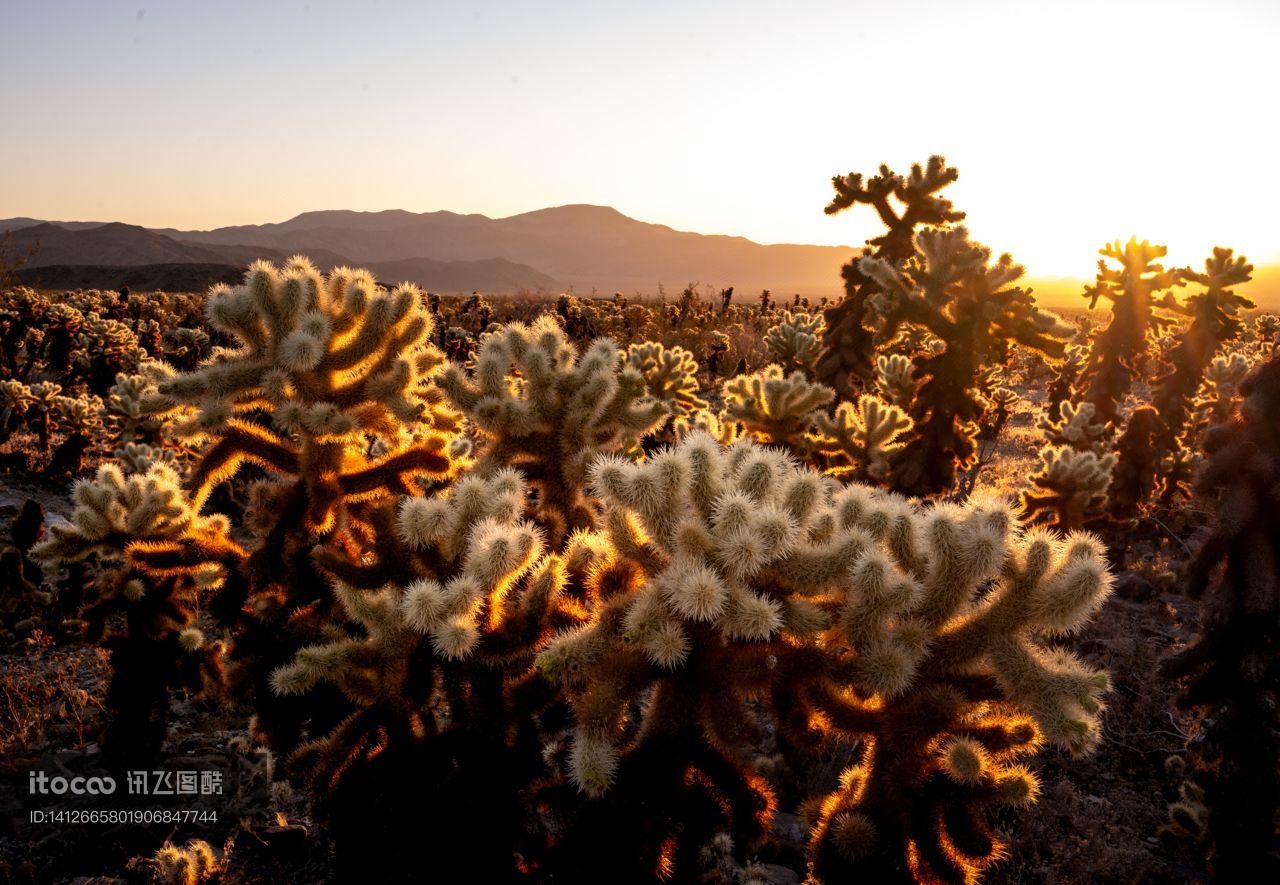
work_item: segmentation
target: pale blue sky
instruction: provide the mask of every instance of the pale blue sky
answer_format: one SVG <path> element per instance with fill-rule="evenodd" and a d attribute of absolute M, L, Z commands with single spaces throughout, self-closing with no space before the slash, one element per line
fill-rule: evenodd
<path fill-rule="evenodd" d="M 573 201 L 607 204 L 636 217 L 690 230 L 738 234 L 766 242 L 860 243 L 874 226 L 864 215 L 823 216 L 831 175 L 945 154 L 963 174 L 954 192 L 976 235 L 1042 274 L 1088 273 L 1103 241 L 1134 234 L 1169 243 L 1176 259 L 1197 260 L 1215 244 L 1233 245 L 1260 261 L 1280 256 L 1280 177 L 1270 173 L 1278 146 L 1280 3 L 1269 0 L 1082 2 L 875 0 L 711 3 L 477 2 L 29 2 L 0 0 L 0 214 L 187 227 L 278 221 L 314 208 L 451 210 L 500 216 Z"/>

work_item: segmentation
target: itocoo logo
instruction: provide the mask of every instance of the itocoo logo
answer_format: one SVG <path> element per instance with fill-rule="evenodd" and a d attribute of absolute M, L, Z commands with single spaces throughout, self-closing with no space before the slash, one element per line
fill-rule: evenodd
<path fill-rule="evenodd" d="M 29 790 L 30 794 L 57 795 L 64 795 L 68 793 L 75 795 L 109 795 L 116 791 L 116 783 L 113 777 L 83 777 L 79 776 L 68 778 L 60 776 L 50 777 L 44 772 L 33 772 L 29 773 Z"/>

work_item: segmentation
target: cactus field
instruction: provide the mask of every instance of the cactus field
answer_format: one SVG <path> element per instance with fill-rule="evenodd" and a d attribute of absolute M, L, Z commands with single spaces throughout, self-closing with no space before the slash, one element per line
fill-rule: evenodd
<path fill-rule="evenodd" d="M 1045 310 L 1015 259 L 975 240 L 948 192 L 959 172 L 937 156 L 907 170 L 837 176 L 827 213 L 878 215 L 885 227 L 844 267 L 842 298 L 689 288 L 677 296 L 443 296 L 343 266 L 322 274 L 305 256 L 247 266 L 241 282 L 194 293 L 0 289 L 0 883 L 105 882 L 956 883 L 1280 882 L 1280 320 L 1250 300 L 1251 262 L 1225 246 L 1183 268 L 1157 242 L 1098 240 L 1097 274 L 1070 311 Z M 65 784 L 114 783 L 113 795 L 34 796 L 38 772 Z"/>

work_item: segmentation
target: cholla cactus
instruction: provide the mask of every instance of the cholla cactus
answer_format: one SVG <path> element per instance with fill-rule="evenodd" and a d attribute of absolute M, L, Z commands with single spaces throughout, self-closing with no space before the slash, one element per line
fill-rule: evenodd
<path fill-rule="evenodd" d="M 191 419 L 193 409 L 171 409 L 158 415 L 153 408 L 160 383 L 172 379 L 176 373 L 166 364 L 150 360 L 142 363 L 134 374 L 119 373 L 104 399 L 101 416 L 116 445 L 135 443 L 157 446 L 164 444 L 167 431 L 175 420 Z"/>
<path fill-rule="evenodd" d="M 1061 412 L 1063 405 L 1069 401 L 1088 356 L 1087 348 L 1082 345 L 1072 344 L 1067 347 L 1063 360 L 1048 388 L 1045 411 L 1050 421 L 1057 421 L 1062 417 Z"/>
<path fill-rule="evenodd" d="M 389 293 L 379 290 L 368 272 L 338 269 L 324 278 L 303 258 L 294 258 L 280 271 L 266 261 L 252 264 L 241 287 L 216 287 L 210 294 L 207 311 L 210 323 L 240 341 L 238 349 L 217 351 L 202 367 L 160 383 L 155 408 L 182 403 L 197 408 L 196 416 L 177 428 L 180 434 L 213 438 L 190 479 L 194 500 L 202 504 L 214 486 L 230 477 L 243 462 L 255 463 L 279 475 L 297 479 L 306 497 L 304 527 L 314 536 L 331 532 L 345 504 L 389 491 L 407 494 L 417 490 L 415 476 L 447 477 L 455 468 L 445 451 L 448 439 L 439 432 L 406 441 L 375 461 L 360 456 L 367 433 L 402 442 L 397 433 L 400 425 L 417 423 L 432 431 L 455 432 L 459 421 L 430 380 L 444 360 L 427 342 L 432 325 L 417 289 L 406 284 Z M 254 419 L 265 407 L 271 410 L 270 426 Z"/>
<path fill-rule="evenodd" d="M 912 428 L 912 422 L 904 410 L 865 393 L 855 403 L 841 402 L 834 415 L 819 413 L 815 421 L 815 431 L 806 437 L 807 447 L 824 458 L 827 465 L 825 472 L 842 480 L 883 482 L 888 477 L 891 460 L 905 445 L 901 438 Z"/>
<path fill-rule="evenodd" d="M 28 389 L 30 401 L 26 411 L 28 424 L 32 426 L 36 433 L 43 453 L 48 455 L 51 435 L 62 390 L 61 384 L 43 381 L 32 384 Z"/>
<path fill-rule="evenodd" d="M 179 848 L 168 841 L 159 849 L 150 861 L 155 873 L 155 881 L 160 885 L 201 885 L 222 873 L 226 866 L 224 861 L 220 860 L 211 845 L 207 841 L 196 839 Z"/>
<path fill-rule="evenodd" d="M 771 809 L 770 791 L 745 763 L 754 748 L 757 704 L 763 705 L 784 743 L 811 749 L 828 734 L 861 739 L 862 757 L 822 806 L 813 844 L 814 871 L 826 882 L 858 877 L 879 880 L 913 862 L 925 878 L 960 878 L 993 861 L 1001 849 L 982 814 L 991 803 L 1025 801 L 1034 794 L 1034 779 L 1015 761 L 1045 739 L 1080 752 L 1095 744 L 1106 677 L 1042 641 L 1083 624 L 1105 597 L 1111 583 L 1096 540 L 1019 532 L 1007 506 L 992 504 L 917 509 L 903 499 L 858 486 L 840 487 L 745 439 L 727 450 L 700 434 L 638 465 L 605 458 L 594 469 L 594 483 L 606 506 L 605 533 L 610 559 L 595 571 L 604 604 L 592 625 L 557 638 L 539 658 L 541 668 L 568 691 L 578 723 L 569 772 L 580 789 L 597 799 L 568 832 L 579 870 L 602 869 L 621 851 L 644 860 L 644 869 L 678 877 L 696 862 L 696 849 L 726 827 L 736 842 L 750 846 Z M 678 823 L 651 814 L 654 807 L 690 808 Z M 949 858 L 942 846 L 958 844 L 964 851 Z"/>
<path fill-rule="evenodd" d="M 1242 353 L 1215 357 L 1205 372 L 1205 376 L 1192 425 L 1208 428 L 1224 423 L 1232 416 L 1240 398 L 1240 388 L 1250 369 L 1250 363 Z"/>
<path fill-rule="evenodd" d="M 941 343 L 941 351 L 916 356 L 914 377 L 920 385 L 909 410 L 915 425 L 915 438 L 893 461 L 893 488 L 914 495 L 929 495 L 948 490 L 954 485 L 957 469 L 969 466 L 976 452 L 974 423 L 982 415 L 984 404 L 976 387 L 988 362 L 1010 342 L 1060 358 L 1070 331 L 1055 315 L 1039 311 L 1029 293 L 1013 285 L 1024 272 L 1007 254 L 992 264 L 990 250 L 970 241 L 966 229 L 962 227 L 946 230 L 924 229 L 915 237 L 918 254 L 900 267 L 878 258 L 866 257 L 859 264 L 860 272 L 880 288 L 872 300 L 890 332 L 906 323 L 926 327 Z"/>
<path fill-rule="evenodd" d="M 144 472 L 126 475 L 112 463 L 100 467 L 94 479 L 77 481 L 72 493 L 76 505 L 70 524 L 53 524 L 48 538 L 35 547 L 32 555 L 52 565 L 88 562 L 94 574 L 92 604 L 86 612 L 92 640 L 102 637 L 113 614 L 124 613 L 125 633 L 108 636 L 113 674 L 106 701 L 114 714 L 104 739 L 104 749 L 115 762 L 147 762 L 158 752 L 166 732 L 169 690 L 185 682 L 198 684 L 206 673 L 218 674 L 219 662 L 217 648 L 202 641 L 195 619 L 209 593 L 236 573 L 245 553 L 230 537 L 229 523 L 224 516 L 202 517 L 182 490 L 177 473 L 165 463 L 152 463 Z"/>
<path fill-rule="evenodd" d="M 1163 305 L 1171 312 L 1192 317 L 1189 327 L 1165 350 L 1172 370 L 1156 381 L 1151 407 L 1153 414 L 1145 414 L 1146 407 L 1135 411 L 1125 432 L 1117 445 L 1119 455 L 1112 498 L 1112 515 L 1118 520 L 1131 520 L 1163 481 L 1165 503 L 1189 480 L 1193 458 L 1181 449 L 1200 384 L 1217 350 L 1239 336 L 1244 327 L 1237 313 L 1254 304 L 1227 287 L 1249 281 L 1252 268 L 1243 258 L 1234 258 L 1231 249 L 1216 248 L 1212 257 L 1205 262 L 1205 272 L 1178 271 L 1180 280 L 1200 283 L 1206 289 L 1189 297 L 1181 306 L 1168 294 Z"/>
<path fill-rule="evenodd" d="M 1238 315 L 1241 310 L 1255 307 L 1254 303 L 1227 287 L 1249 282 L 1253 267 L 1242 257 L 1234 257 L 1231 249 L 1215 248 L 1213 256 L 1206 260 L 1204 273 L 1183 271 L 1182 279 L 1204 285 L 1204 291 L 1189 296 L 1176 312 L 1191 317 L 1191 323 L 1167 355 L 1173 369 L 1156 383 L 1152 403 L 1173 436 L 1180 437 L 1207 369 L 1222 346 L 1238 338 L 1245 327 Z"/>
<path fill-rule="evenodd" d="M 680 439 L 698 432 L 706 433 L 722 445 L 730 445 L 743 437 L 744 431 L 741 424 L 709 409 L 701 409 L 685 417 L 676 419 L 673 426 L 675 438 Z"/>
<path fill-rule="evenodd" d="M 1059 416 L 1056 420 L 1048 413 L 1042 415 L 1035 426 L 1044 433 L 1046 441 L 1052 446 L 1064 446 L 1082 452 L 1093 452 L 1100 455 L 1104 452 L 1111 432 L 1110 426 L 1097 421 L 1097 407 L 1091 402 L 1077 403 L 1067 401 L 1060 405 Z"/>
<path fill-rule="evenodd" d="M 174 433 L 189 439 L 208 438 L 187 479 L 194 504 L 201 507 L 215 487 L 232 477 L 243 463 L 257 464 L 273 478 L 253 485 L 245 524 L 255 538 L 244 584 L 218 594 L 214 614 L 236 627 L 234 686 L 255 696 L 259 724 L 276 749 L 289 748 L 303 735 L 304 720 L 315 712 L 274 698 L 268 684 L 270 672 L 323 632 L 333 602 L 311 559 L 316 545 L 358 558 L 372 541 L 371 511 L 394 496 L 419 492 L 427 483 L 449 479 L 459 467 L 461 448 L 455 445 L 460 419 L 432 382 L 444 359 L 428 342 L 433 325 L 418 289 L 405 285 L 387 293 L 366 272 L 338 269 L 323 277 L 304 259 L 296 257 L 279 270 L 265 261 L 252 264 L 241 287 L 214 287 L 205 308 L 212 325 L 236 339 L 235 349 L 218 349 L 197 369 L 160 381 L 157 394 L 146 401 L 147 411 L 167 415 L 173 407 L 188 408 L 191 416 L 174 421 Z"/>
<path fill-rule="evenodd" d="M 951 201 L 938 194 L 959 177 L 956 168 L 946 166 L 943 156 L 931 156 L 925 168 L 914 163 L 909 176 L 900 176 L 882 164 L 878 174 L 864 181 L 862 174 L 853 173 L 832 179 L 836 194 L 824 211 L 830 216 L 860 203 L 872 206 L 888 229 L 882 236 L 869 240 L 863 253 L 897 266 L 915 254 L 914 236 L 918 225 L 946 226 L 964 219 L 964 213 L 953 209 Z M 880 289 L 877 282 L 866 274 L 856 257 L 841 269 L 845 285 L 845 298 L 824 312 L 826 329 L 821 357 L 817 367 L 817 377 L 835 390 L 842 399 L 853 399 L 856 382 L 864 385 L 871 380 L 874 366 L 876 334 L 874 330 L 876 312 L 870 302 Z M 890 199 L 894 198 L 905 208 L 898 210 Z"/>
<path fill-rule="evenodd" d="M 569 584 L 597 555 L 571 541 L 572 561 L 547 553 L 541 530 L 522 519 L 527 491 L 517 472 L 504 468 L 487 477 L 471 475 L 435 498 L 409 498 L 380 510 L 378 543 L 373 555 L 358 563 L 329 552 L 320 563 L 333 571 L 335 590 L 346 614 L 359 629 L 301 649 L 292 661 L 272 674 L 273 689 L 288 696 L 313 691 L 322 680 L 338 686 L 355 711 L 334 729 L 293 754 L 293 765 L 303 768 L 323 798 L 319 808 L 336 836 L 340 878 L 357 871 L 381 881 L 402 879 L 420 867 L 423 850 L 431 852 L 437 872 L 489 881 L 508 880 L 514 873 L 512 855 L 522 844 L 524 823 L 533 813 L 523 806 L 535 781 L 550 776 L 536 719 L 554 699 L 530 666 L 534 655 L 556 631 L 578 626 L 587 614 Z M 429 778 L 437 802 L 421 802 L 421 783 L 410 772 Z M 372 801 L 379 804 L 380 815 L 367 814 Z M 477 851 L 459 851 L 459 844 L 475 846 Z"/>
<path fill-rule="evenodd" d="M 771 354 L 771 359 L 787 373 L 798 371 L 813 379 L 821 347 L 820 337 L 823 333 L 823 317 L 800 312 L 794 313 L 788 310 L 783 312 L 778 322 L 771 326 L 765 336 L 765 343 Z"/>
<path fill-rule="evenodd" d="M 0 381 L 0 419 L 0 442 L 6 441 L 21 425 L 28 410 L 34 401 L 30 388 L 25 384 L 16 380 Z"/>
<path fill-rule="evenodd" d="M 974 881 L 980 871 L 1000 857 L 1004 847 L 986 820 L 986 809 L 1002 805 L 1025 805 L 1036 797 L 1037 781 L 1020 762 L 1044 740 L 1080 753 L 1099 740 L 1098 718 L 1109 679 L 1044 640 L 1077 630 L 1107 597 L 1111 582 L 1099 542 L 1079 533 L 1063 538 L 1036 531 L 1018 533 L 1004 505 L 976 505 L 964 510 L 944 506 L 917 513 L 901 502 L 863 500 L 844 506 L 845 520 L 876 538 L 883 548 L 867 550 L 850 571 L 851 585 L 836 623 L 837 635 L 852 647 L 852 693 L 811 692 L 837 729 L 864 740 L 861 760 L 841 777 L 841 788 L 822 802 L 810 849 L 813 873 L 821 881 Z"/>
<path fill-rule="evenodd" d="M 553 319 L 543 316 L 530 325 L 514 323 L 483 339 L 472 377 L 453 365 L 439 381 L 451 400 L 464 411 L 485 438 L 480 447 L 477 469 L 486 474 L 511 465 L 522 471 L 538 494 L 537 513 L 555 543 L 577 528 L 589 527 L 594 521 L 592 504 L 584 492 L 588 464 L 596 454 L 621 450 L 628 443 L 656 429 L 669 414 L 665 404 L 647 395 L 646 380 L 638 369 L 625 364 L 614 342 L 601 338 L 580 356 Z"/>
<path fill-rule="evenodd" d="M 1189 679 L 1181 704 L 1208 708 L 1206 741 L 1197 744 L 1203 767 L 1213 874 L 1222 881 L 1270 880 L 1280 876 L 1280 847 L 1275 826 L 1275 811 L 1280 805 L 1280 737 L 1275 692 L 1280 680 L 1280 658 L 1275 654 L 1280 631 L 1280 529 L 1275 517 L 1280 507 L 1280 357 L 1274 355 L 1254 371 L 1243 384 L 1244 401 L 1231 421 L 1210 431 L 1206 443 L 1210 461 L 1197 482 L 1198 494 L 1219 496 L 1217 524 L 1187 568 L 1187 590 L 1194 597 L 1204 597 L 1201 635 L 1196 642 L 1167 661 L 1166 672 Z"/>
<path fill-rule="evenodd" d="M 876 386 L 883 398 L 890 404 L 906 411 L 912 406 L 918 385 L 914 377 L 915 367 L 910 358 L 901 354 L 880 355 L 876 361 Z"/>
<path fill-rule="evenodd" d="M 697 410 L 707 408 L 707 402 L 699 396 L 700 390 L 697 379 L 698 365 L 692 353 L 680 346 L 668 348 L 657 342 L 647 341 L 628 346 L 625 359 L 629 366 L 639 371 L 644 378 L 648 394 L 666 406 L 672 420 L 687 416 Z"/>
<path fill-rule="evenodd" d="M 788 446 L 798 451 L 803 451 L 805 433 L 810 429 L 818 414 L 834 397 L 834 392 L 826 386 L 810 382 L 799 370 L 786 376 L 780 366 L 770 365 L 757 373 L 735 377 L 723 384 L 724 412 L 726 417 L 742 424 L 747 434 L 761 442 Z"/>
<path fill-rule="evenodd" d="M 1040 451 L 1041 470 L 1030 477 L 1031 484 L 1044 492 L 1038 493 L 1029 490 L 1022 493 L 1022 507 L 1029 521 L 1048 523 L 1063 531 L 1076 531 L 1095 524 L 1104 517 L 1107 494 L 1116 460 L 1115 455 L 1070 446 L 1049 444 Z"/>
<path fill-rule="evenodd" d="M 133 330 L 125 323 L 115 319 L 104 319 L 96 313 L 89 313 L 77 337 L 75 358 L 84 373 L 84 377 L 91 392 L 103 395 L 113 382 L 117 374 L 135 371 L 141 361 L 147 358 L 147 353 L 139 345 L 139 341 Z"/>
<path fill-rule="evenodd" d="M 1165 247 L 1132 240 L 1123 245 L 1118 241 L 1100 250 L 1097 279 L 1083 294 L 1093 309 L 1103 297 L 1112 302 L 1112 319 L 1108 327 L 1096 336 L 1081 374 L 1081 399 L 1095 405 L 1099 422 L 1112 423 L 1117 421 L 1119 404 L 1130 390 L 1138 361 L 1148 352 L 1150 334 L 1169 324 L 1169 319 L 1155 312 L 1157 294 L 1182 284 L 1182 272 L 1176 269 L 1167 270 L 1157 261 L 1168 253 Z M 1106 259 L 1114 260 L 1120 267 L 1111 268 Z M 1168 300 L 1172 304 L 1172 293 L 1168 292 Z"/>
<path fill-rule="evenodd" d="M 1256 318 L 1253 331 L 1257 341 L 1267 349 L 1275 349 L 1280 343 L 1280 317 L 1275 314 L 1261 314 Z"/>
<path fill-rule="evenodd" d="M 102 401 L 96 396 L 91 394 L 79 397 L 57 397 L 55 402 L 58 415 L 57 423 L 65 438 L 53 452 L 46 470 L 47 475 L 69 474 L 74 476 L 82 472 L 84 455 L 93 445 L 95 436 L 101 429 L 101 419 Z"/>

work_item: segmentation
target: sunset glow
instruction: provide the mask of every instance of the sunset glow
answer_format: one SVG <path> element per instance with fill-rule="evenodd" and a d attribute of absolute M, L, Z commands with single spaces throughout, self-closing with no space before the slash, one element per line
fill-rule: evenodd
<path fill-rule="evenodd" d="M 1135 235 L 1168 244 L 1175 262 L 1199 261 L 1215 244 L 1229 244 L 1261 263 L 1280 257 L 1273 207 L 1280 202 L 1280 178 L 1265 173 L 1277 145 L 1275 43 L 1280 5 L 1264 0 L 1041 3 L 841 2 L 667 4 L 501 3 L 261 4 L 10 3 L 0 15 L 0 112 L 6 125 L 0 144 L 0 216 L 116 221 L 187 229 L 281 220 L 314 208 L 438 210 L 502 216 L 569 202 L 610 205 L 633 217 L 692 231 L 741 235 L 758 241 L 859 245 L 876 223 L 861 212 L 824 217 L 830 176 L 887 162 L 898 169 L 940 152 L 962 172 L 952 194 L 976 236 L 1044 276 L 1088 276 L 1103 241 Z"/>

